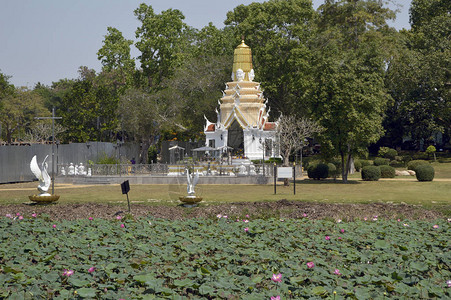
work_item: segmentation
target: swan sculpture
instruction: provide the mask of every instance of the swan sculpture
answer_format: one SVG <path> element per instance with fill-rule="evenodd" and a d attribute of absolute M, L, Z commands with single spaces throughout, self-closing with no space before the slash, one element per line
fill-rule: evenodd
<path fill-rule="evenodd" d="M 188 169 L 186 169 L 187 179 L 187 189 L 188 197 L 195 197 L 195 186 L 198 182 L 199 178 L 199 174 L 196 170 L 196 174 L 195 175 L 192 173 L 190 174 Z"/>
<path fill-rule="evenodd" d="M 38 189 L 40 193 L 39 196 L 51 196 L 48 192 L 51 183 L 51 179 L 47 171 L 48 166 L 46 162 L 48 155 L 45 157 L 41 165 L 42 169 L 38 166 L 36 155 L 32 158 L 32 159 L 30 163 L 30 168 L 32 172 L 36 177 L 39 181 Z"/>

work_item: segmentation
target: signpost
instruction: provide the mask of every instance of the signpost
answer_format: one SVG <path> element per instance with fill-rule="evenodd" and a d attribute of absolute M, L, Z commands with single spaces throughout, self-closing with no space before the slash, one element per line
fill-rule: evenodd
<path fill-rule="evenodd" d="M 54 184 L 55 180 L 54 169 L 55 164 L 54 157 L 54 150 L 55 140 L 54 121 L 56 119 L 62 119 L 62 117 L 56 117 L 55 114 L 55 109 L 53 106 L 52 111 L 52 117 L 35 117 L 34 119 L 40 120 L 47 119 L 51 119 L 52 121 L 52 181 L 52 196 L 54 193 Z"/>
<path fill-rule="evenodd" d="M 294 194 L 296 194 L 295 183 L 296 174 L 295 173 L 295 165 L 292 167 L 279 167 L 277 168 L 275 164 L 274 166 L 274 194 L 276 194 L 276 183 L 277 179 L 293 179 L 294 183 L 293 181 Z"/>
<path fill-rule="evenodd" d="M 126 194 L 127 195 L 128 209 L 129 214 L 131 210 L 130 207 L 130 203 L 128 195 L 129 190 L 130 192 L 130 188 L 129 181 L 127 180 L 125 181 L 121 184 L 122 194 Z"/>

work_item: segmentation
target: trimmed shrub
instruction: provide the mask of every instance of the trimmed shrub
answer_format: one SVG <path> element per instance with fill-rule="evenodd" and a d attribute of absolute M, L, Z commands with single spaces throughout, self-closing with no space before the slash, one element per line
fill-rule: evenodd
<path fill-rule="evenodd" d="M 416 177 L 418 181 L 432 181 L 434 177 L 435 173 L 435 172 L 434 168 L 430 165 L 423 164 L 416 167 L 415 171 L 416 173 Z"/>
<path fill-rule="evenodd" d="M 381 178 L 395 178 L 395 168 L 392 167 L 387 165 L 382 165 L 378 168 L 380 168 L 381 176 Z"/>
<path fill-rule="evenodd" d="M 389 165 L 394 168 L 397 168 L 404 167 L 404 163 L 400 161 L 395 160 L 391 160 L 393 161 L 390 161 Z"/>
<path fill-rule="evenodd" d="M 272 157 L 265 161 L 265 163 L 273 164 L 275 162 L 277 164 L 282 164 L 282 159 L 277 157 Z"/>
<path fill-rule="evenodd" d="M 308 171 L 308 177 L 317 180 L 323 179 L 328 177 L 329 169 L 328 165 L 323 163 L 318 163 L 320 164 L 309 166 Z"/>
<path fill-rule="evenodd" d="M 336 164 L 330 163 L 327 164 L 328 168 L 328 176 L 329 178 L 333 178 L 335 179 L 337 178 L 339 174 L 339 169 L 334 165 Z"/>
<path fill-rule="evenodd" d="M 357 172 L 360 172 L 361 168 L 362 168 L 362 164 L 360 160 L 355 160 L 354 162 L 354 166 Z"/>
<path fill-rule="evenodd" d="M 398 155 L 398 152 L 394 149 L 387 147 L 381 147 L 379 150 L 378 154 L 380 157 L 387 158 L 392 160 L 396 158 L 394 157 Z"/>
<path fill-rule="evenodd" d="M 428 162 L 424 160 L 412 160 L 407 164 L 407 168 L 408 170 L 412 170 L 416 172 L 416 168 L 420 165 L 429 165 L 429 162 Z"/>
<path fill-rule="evenodd" d="M 362 180 L 367 181 L 378 181 L 381 176 L 381 171 L 379 167 L 377 166 L 367 166 L 363 167 L 361 172 Z"/>
<path fill-rule="evenodd" d="M 385 165 L 389 165 L 390 160 L 386 158 L 382 158 L 378 157 L 374 159 L 374 165 L 377 166 Z"/>

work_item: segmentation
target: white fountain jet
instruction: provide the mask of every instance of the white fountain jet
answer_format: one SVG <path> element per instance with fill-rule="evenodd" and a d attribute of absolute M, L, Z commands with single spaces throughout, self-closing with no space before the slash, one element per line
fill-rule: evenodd
<path fill-rule="evenodd" d="M 50 196 L 52 195 L 48 193 L 48 190 L 51 184 L 51 179 L 47 171 L 47 165 L 46 160 L 48 157 L 48 155 L 45 157 L 41 165 L 42 169 L 38 166 L 36 155 L 32 158 L 32 159 L 30 163 L 30 168 L 33 173 L 39 181 L 39 184 L 37 188 L 40 192 L 39 196 Z"/>

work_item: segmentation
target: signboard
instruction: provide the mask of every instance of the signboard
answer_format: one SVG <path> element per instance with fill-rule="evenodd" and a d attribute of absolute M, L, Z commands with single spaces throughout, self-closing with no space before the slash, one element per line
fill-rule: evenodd
<path fill-rule="evenodd" d="M 130 187 L 128 179 L 127 181 L 125 181 L 121 184 L 122 194 L 128 194 L 129 190 L 130 192 Z"/>
<path fill-rule="evenodd" d="M 293 168 L 291 167 L 278 167 L 277 170 L 277 178 L 285 179 L 286 178 L 291 179 L 293 176 Z"/>

